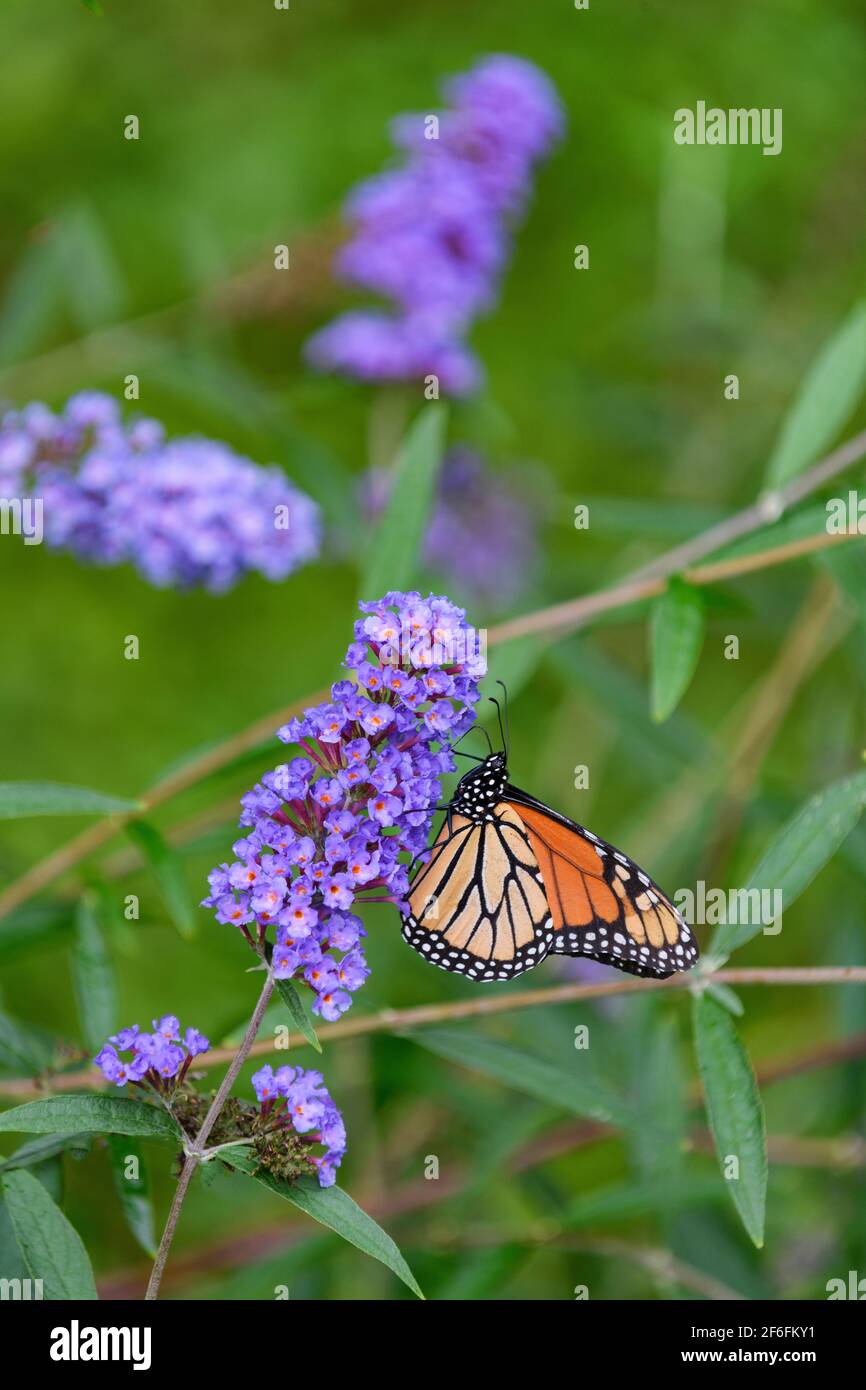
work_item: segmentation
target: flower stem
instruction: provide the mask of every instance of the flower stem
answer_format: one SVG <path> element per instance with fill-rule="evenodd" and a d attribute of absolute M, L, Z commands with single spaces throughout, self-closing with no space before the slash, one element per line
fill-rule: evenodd
<path fill-rule="evenodd" d="M 156 1299 L 164 1270 L 185 1197 L 196 1168 L 202 1160 L 207 1140 L 224 1106 L 236 1078 L 255 1041 L 274 988 L 273 975 L 268 971 L 260 996 L 242 1041 L 229 1066 L 191 1147 L 186 1150 L 184 1162 L 144 1298 L 149 1301 Z"/>

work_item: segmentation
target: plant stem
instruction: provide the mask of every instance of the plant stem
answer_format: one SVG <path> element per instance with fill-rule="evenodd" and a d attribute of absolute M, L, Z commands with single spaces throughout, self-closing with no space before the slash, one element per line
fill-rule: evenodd
<path fill-rule="evenodd" d="M 267 1227 L 227 1239 L 220 1239 L 195 1249 L 174 1263 L 171 1273 L 172 1283 L 176 1285 L 195 1279 L 202 1270 L 231 1269 L 241 1263 L 284 1251 L 301 1235 L 295 1223 L 269 1221 Z M 607 1139 L 616 1131 L 601 1122 L 584 1120 L 564 1124 L 524 1144 L 505 1162 L 505 1171 L 510 1174 L 523 1173 L 565 1154 Z M 380 1221 L 437 1206 L 465 1190 L 471 1173 L 455 1167 L 437 1183 L 435 1195 L 429 1189 L 434 1185 L 422 1178 L 363 1199 L 363 1208 Z M 866 1057 L 866 1031 L 837 1042 L 825 1044 L 782 1057 L 756 1070 L 760 1088 L 829 1067 L 850 1063 Z M 134 1299 L 140 1286 L 139 1266 L 111 1273 L 99 1282 L 102 1298 Z M 699 1084 L 689 1090 L 689 1105 L 699 1105 L 703 1094 Z M 771 1134 L 767 1144 L 772 1147 L 775 1139 Z M 859 1141 L 852 1137 L 852 1147 Z M 784 1155 L 776 1161 L 786 1162 Z"/>
<path fill-rule="evenodd" d="M 493 645 L 532 633 L 574 631 L 597 615 L 663 592 L 667 578 L 728 544 L 776 521 L 789 509 L 866 455 L 866 430 L 847 441 L 801 476 L 643 567 L 620 584 L 513 619 L 488 630 L 488 644 Z M 264 717 L 161 780 L 141 798 L 140 808 L 131 814 L 103 818 L 24 873 L 0 895 L 0 919 L 114 838 L 127 822 L 189 788 L 251 748 L 305 708 L 328 698 L 330 692 L 316 692 Z M 689 571 L 686 576 L 693 583 L 708 583 L 768 568 L 852 537 L 820 534 L 815 537 Z"/>
<path fill-rule="evenodd" d="M 319 1041 L 332 1041 L 384 1032 L 403 1033 L 415 1028 L 470 1018 L 487 1017 L 524 1008 L 548 1006 L 651 991 L 676 991 L 691 988 L 696 977 L 687 971 L 661 981 L 630 978 L 592 985 L 572 983 L 505 993 L 485 998 L 473 998 L 441 1004 L 425 1005 L 399 1010 L 386 1009 L 371 1015 L 361 1016 L 319 1028 Z M 716 983 L 737 986 L 760 985 L 776 986 L 866 985 L 866 966 L 782 967 L 728 968 L 700 974 L 701 984 Z M 92 1088 L 105 1082 L 100 1072 L 95 1069 L 40 1079 L 18 1078 L 0 1081 L 0 1095 L 27 1097 Z M 233 1055 L 229 1050 L 215 1049 L 197 1059 L 197 1064 L 206 1067 L 220 1065 Z M 246 1046 L 241 1061 L 248 1055 L 266 1055 L 272 1048 L 271 1041 Z"/>
<path fill-rule="evenodd" d="M 187 1152 L 144 1298 L 149 1302 L 157 1298 L 161 1280 L 185 1197 L 195 1170 L 203 1158 L 206 1142 L 227 1100 L 233 1084 L 255 1041 L 274 988 L 273 975 L 268 971 L 260 996 L 240 1046 L 234 1055 L 192 1146 Z"/>

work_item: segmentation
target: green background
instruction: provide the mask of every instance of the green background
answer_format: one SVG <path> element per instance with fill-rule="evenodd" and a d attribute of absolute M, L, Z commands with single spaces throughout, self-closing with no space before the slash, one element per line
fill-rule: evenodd
<path fill-rule="evenodd" d="M 542 170 L 504 282 L 500 306 L 471 333 L 489 376 L 483 394 L 451 409 L 450 438 L 481 446 L 497 466 L 519 467 L 543 510 L 543 562 L 511 610 L 538 608 L 613 580 L 756 496 L 779 424 L 808 363 L 863 292 L 866 20 L 855 0 L 754 4 L 546 3 L 441 0 L 434 6 L 294 0 L 289 12 L 219 0 L 106 0 L 101 19 L 75 0 L 10 0 L 4 5 L 0 343 L 0 399 L 17 405 L 92 387 L 120 393 L 126 373 L 141 376 L 141 409 L 179 432 L 223 438 L 262 463 L 277 461 L 322 504 L 330 534 L 322 559 L 279 587 L 251 577 L 226 597 L 154 592 L 129 570 L 98 571 L 5 536 L 0 544 L 3 778 L 58 780 L 134 796 L 177 760 L 332 680 L 350 633 L 363 546 L 354 488 L 367 460 L 371 392 L 304 371 L 302 341 L 352 299 L 327 273 L 345 192 L 388 160 L 387 122 L 399 111 L 437 109 L 440 79 L 497 50 L 530 57 L 554 79 L 568 113 L 567 137 Z M 340 1181 L 393 1232 L 429 1297 L 568 1298 L 584 1283 L 594 1298 L 682 1297 L 684 1283 L 598 1240 L 662 1249 L 747 1297 L 823 1297 L 826 1279 L 866 1265 L 863 1174 L 803 1161 L 771 1165 L 766 1250 L 753 1251 L 719 1180 L 717 1199 L 635 1205 L 654 1139 L 611 1137 L 510 1175 L 507 1156 L 568 1117 L 437 1058 L 399 1037 L 334 1043 L 322 1065 L 349 1127 L 350 1151 Z M 824 566 L 806 561 L 712 590 L 706 649 L 684 705 L 661 729 L 648 719 L 647 622 L 635 611 L 557 643 L 513 702 L 513 777 L 640 859 L 671 889 L 703 877 L 726 886 L 741 883 L 778 825 L 813 791 L 857 766 L 866 740 L 862 619 L 798 687 L 762 760 L 731 843 L 717 848 L 727 820 L 712 775 L 738 736 L 730 712 L 752 696 Z M 400 1297 L 397 1281 L 245 1184 L 223 1178 L 188 1199 L 177 1254 L 205 1253 L 170 1289 L 178 1296 L 269 1297 L 287 1282 L 294 1297 Z M 113 939 L 124 1022 L 174 1010 L 218 1041 L 248 1015 L 254 987 L 241 941 L 198 908 L 194 941 L 172 929 L 151 876 L 120 877 L 116 891 L 141 894 L 143 922 Z M 640 1100 L 659 1031 L 668 1028 L 686 1080 L 694 1076 L 684 996 L 504 1014 L 484 1029 L 568 1065 L 577 1023 L 591 1024 L 593 1066 Z M 786 917 L 782 935 L 752 940 L 736 964 L 863 964 L 863 840 L 851 842 Z M 866 1027 L 862 989 L 750 989 L 741 1032 L 757 1066 Z M 864 1127 L 863 1071 L 855 1065 L 804 1074 L 765 1090 L 770 1135 L 835 1140 Z M 4 1008 L 74 1045 L 80 1042 L 65 933 L 32 947 L 0 954 Z M 396 912 L 369 913 L 371 975 L 355 1010 L 466 998 L 472 987 L 427 968 L 399 941 Z M 98 1277 L 143 1269 L 98 1155 L 66 1167 L 67 1211 L 92 1252 Z M 676 148 L 673 111 L 697 102 L 784 109 L 784 150 Z M 79 829 L 79 822 L 37 819 L 2 824 L 0 874 L 6 882 Z M 279 754 L 174 801 L 156 820 L 165 827 L 237 797 Z M 234 837 L 228 808 L 210 840 L 183 859 L 193 898 Z M 626 1209 L 569 1222 L 567 1205 L 617 1183 Z M 160 1213 L 171 1191 L 165 1151 L 150 1162 Z M 714 1159 L 691 1152 L 689 1177 L 714 1175 Z M 428 1154 L 439 1156 L 441 1190 L 423 1179 Z M 575 503 L 590 503 L 590 531 L 574 531 Z M 275 244 L 290 245 L 292 270 L 273 270 Z M 466 597 L 448 576 L 421 576 L 459 600 Z M 590 246 L 590 269 L 572 268 L 575 244 Z M 739 374 L 740 400 L 723 399 L 726 374 Z M 726 634 L 739 635 L 740 660 L 723 660 Z M 573 788 L 575 765 L 590 766 L 590 790 Z M 122 138 L 126 115 L 139 115 L 140 140 Z M 444 1191 L 459 1172 L 473 1181 L 458 1198 Z M 135 633 L 141 659 L 123 660 L 124 637 Z M 478 627 L 504 614 L 469 609 Z M 401 1216 L 402 1193 L 425 1193 Z M 303 1244 L 281 1250 L 280 1228 Z M 554 982 L 553 964 L 532 985 Z"/>

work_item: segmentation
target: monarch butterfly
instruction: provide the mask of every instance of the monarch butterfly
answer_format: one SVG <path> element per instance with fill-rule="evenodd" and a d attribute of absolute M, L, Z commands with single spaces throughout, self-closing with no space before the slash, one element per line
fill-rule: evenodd
<path fill-rule="evenodd" d="M 461 753 L 479 763 L 462 777 L 446 810 L 446 818 L 427 858 L 410 881 L 407 912 L 401 913 L 404 939 L 422 956 L 439 967 L 482 982 L 511 979 L 540 963 L 551 952 L 573 956 L 586 956 L 634 975 L 661 978 L 692 968 L 699 954 L 692 932 L 671 900 L 630 858 L 588 830 L 508 782 L 507 696 L 505 728 L 498 700 L 492 700 L 498 711 L 504 751 L 491 751 L 483 758 Z"/>

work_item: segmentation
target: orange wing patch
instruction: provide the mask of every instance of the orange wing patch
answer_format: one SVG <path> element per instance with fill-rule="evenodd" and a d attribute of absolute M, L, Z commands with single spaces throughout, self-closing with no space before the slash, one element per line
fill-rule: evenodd
<path fill-rule="evenodd" d="M 552 916 L 555 935 L 554 949 L 565 954 L 588 954 L 633 971 L 663 976 L 688 967 L 697 957 L 697 951 L 687 925 L 667 897 L 625 856 L 578 827 L 565 824 L 533 807 L 503 803 L 502 810 L 520 816 L 526 837 L 539 864 Z"/>

